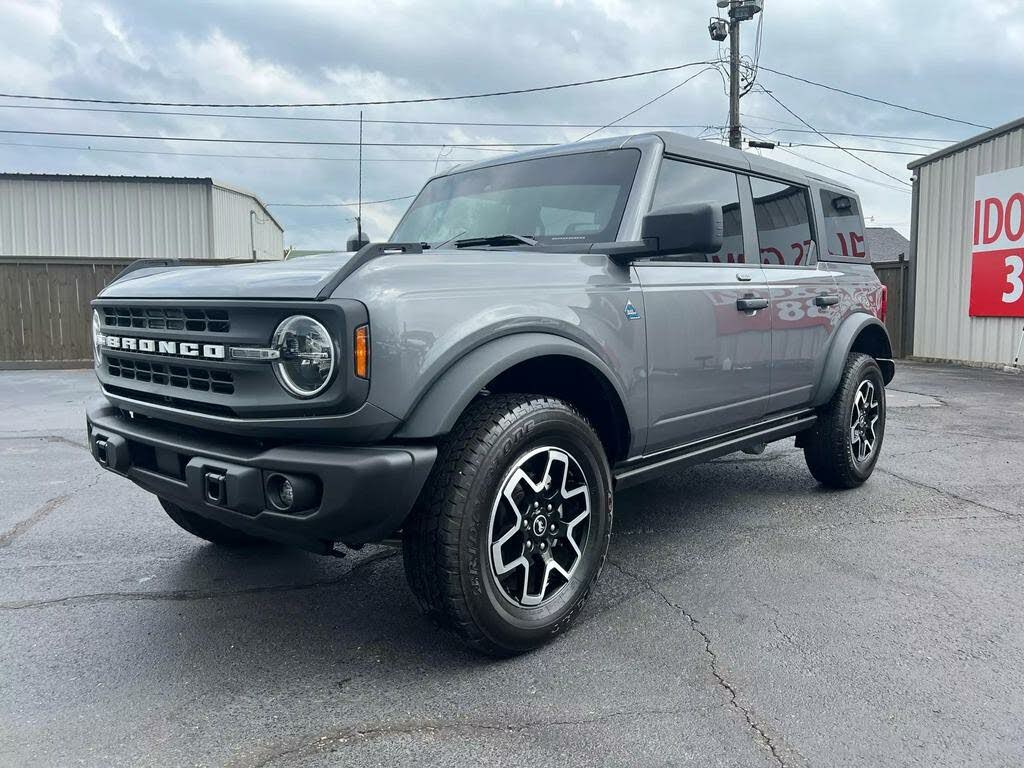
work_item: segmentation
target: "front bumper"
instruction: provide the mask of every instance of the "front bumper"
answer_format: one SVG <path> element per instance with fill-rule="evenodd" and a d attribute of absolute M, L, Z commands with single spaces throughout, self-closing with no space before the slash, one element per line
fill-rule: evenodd
<path fill-rule="evenodd" d="M 135 482 L 140 487 L 191 511 L 235 529 L 318 552 L 329 552 L 334 542 L 360 544 L 387 538 L 399 529 L 416 500 L 433 465 L 438 450 L 432 445 L 389 445 L 341 447 L 309 444 L 270 445 L 140 417 L 134 417 L 101 398 L 90 404 L 87 415 L 89 445 L 95 459 L 106 468 Z M 266 487 L 274 474 L 295 480 L 297 504 L 304 508 L 283 512 L 274 508 Z"/>

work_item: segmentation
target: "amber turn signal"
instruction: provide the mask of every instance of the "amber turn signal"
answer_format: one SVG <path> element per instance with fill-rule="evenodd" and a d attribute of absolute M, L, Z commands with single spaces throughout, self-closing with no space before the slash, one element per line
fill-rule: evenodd
<path fill-rule="evenodd" d="M 356 376 L 360 378 L 367 379 L 369 375 L 369 331 L 367 325 L 362 325 L 355 329 L 353 350 L 354 358 L 354 371 Z"/>

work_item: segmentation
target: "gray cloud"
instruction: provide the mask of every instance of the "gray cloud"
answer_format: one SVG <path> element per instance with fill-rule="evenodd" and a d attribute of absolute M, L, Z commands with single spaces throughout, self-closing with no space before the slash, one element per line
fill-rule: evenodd
<path fill-rule="evenodd" d="M 28 93 L 156 100 L 245 101 L 361 100 L 465 93 L 585 79 L 715 57 L 719 53 L 704 29 L 715 8 L 711 0 L 620 2 L 613 0 L 546 2 L 261 2 L 216 4 L 187 0 L 175 2 L 25 3 L 0 0 L 0 47 L 7 90 Z M 864 2 L 822 5 L 790 0 L 767 0 L 761 61 L 768 66 L 888 99 L 993 125 L 1015 118 L 1024 93 L 1018 74 L 1024 39 L 1024 1 L 982 6 L 967 2 Z M 17 171 L 214 176 L 252 190 L 269 202 L 351 201 L 356 197 L 356 165 L 344 161 L 198 157 L 149 154 L 145 151 L 354 158 L 355 148 L 247 146 L 7 136 L 3 142 L 139 150 L 139 154 L 0 145 L 3 168 Z M 451 103 L 365 108 L 367 119 L 604 123 L 638 106 L 693 73 L 681 72 L 548 93 Z M 4 109 L 0 121 L 8 129 L 355 141 L 358 127 L 350 123 L 316 123 Z M 763 73 L 758 81 L 816 128 L 960 139 L 977 131 L 830 93 Z M 475 142 L 552 142 L 572 140 L 588 131 L 577 129 L 365 125 L 366 141 Z M 725 121 L 726 102 L 720 77 L 709 72 L 630 119 L 630 123 L 718 125 Z M 368 162 L 364 167 L 364 199 L 372 200 L 410 194 L 433 172 L 438 153 L 430 149 L 367 147 L 366 158 L 420 162 Z M 907 229 L 910 195 L 888 188 L 896 184 L 837 151 L 804 148 L 796 153 L 889 186 L 851 180 L 863 195 L 867 216 Z M 339 247 L 354 227 L 346 209 L 283 208 L 274 210 L 287 227 L 286 241 L 302 247 Z M 749 130 L 782 139 L 820 144 L 814 136 L 776 132 L 795 121 L 767 97 L 752 93 L 742 104 Z M 404 203 L 366 208 L 366 227 L 374 238 L 387 236 Z M 870 154 L 870 162 L 901 178 L 908 178 L 905 158 Z M 357 117 L 357 109 L 286 110 L 280 114 Z M 926 149 L 864 139 L 848 139 L 851 144 L 919 151 Z M 775 159 L 824 170 L 777 149 Z M 493 153 L 453 150 L 451 157 L 476 159 Z M 752 50 L 754 24 L 747 24 L 745 51 Z"/>

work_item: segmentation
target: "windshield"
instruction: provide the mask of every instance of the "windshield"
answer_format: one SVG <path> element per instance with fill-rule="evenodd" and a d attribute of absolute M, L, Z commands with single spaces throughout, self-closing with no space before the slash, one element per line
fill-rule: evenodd
<path fill-rule="evenodd" d="M 541 243 L 614 242 L 640 157 L 637 149 L 622 149 L 557 156 L 526 160 L 457 173 L 432 180 L 422 190 L 392 235 L 391 242 L 423 242 L 435 245 L 445 242 L 508 235 L 529 236 Z"/>

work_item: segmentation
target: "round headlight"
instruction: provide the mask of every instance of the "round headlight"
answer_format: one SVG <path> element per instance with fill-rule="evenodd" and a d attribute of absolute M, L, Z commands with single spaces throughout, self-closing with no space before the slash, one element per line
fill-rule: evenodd
<path fill-rule="evenodd" d="M 327 329 L 312 317 L 298 315 L 287 318 L 279 325 L 273 336 L 272 347 L 279 351 L 280 356 L 274 365 L 280 383 L 291 395 L 302 398 L 310 398 L 319 394 L 330 385 L 336 369 L 336 354 L 333 341 Z"/>
<path fill-rule="evenodd" d="M 99 368 L 102 364 L 101 341 L 102 337 L 101 322 L 98 311 L 94 310 L 92 317 L 92 337 L 94 353 L 94 365 Z"/>

